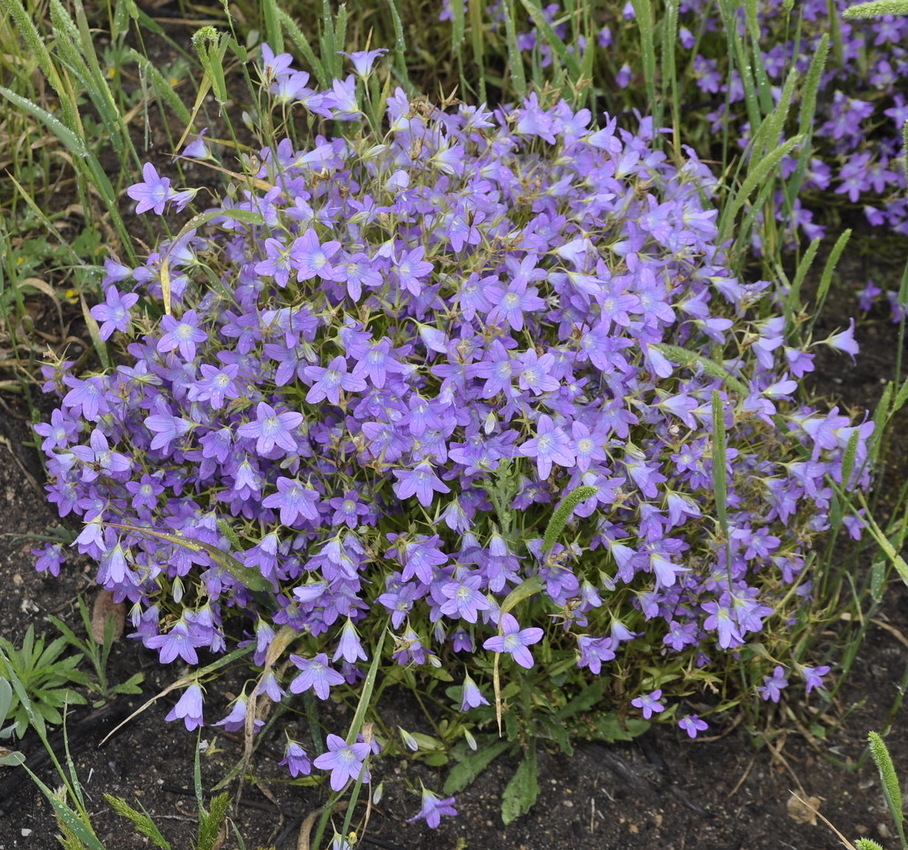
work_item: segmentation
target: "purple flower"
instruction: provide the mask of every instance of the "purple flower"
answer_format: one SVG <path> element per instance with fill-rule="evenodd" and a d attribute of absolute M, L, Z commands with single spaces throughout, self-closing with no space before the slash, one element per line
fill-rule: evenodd
<path fill-rule="evenodd" d="M 62 550 L 62 544 L 47 544 L 39 549 L 33 549 L 31 553 L 37 557 L 35 567 L 36 571 L 41 572 L 47 571 L 51 575 L 55 577 L 59 576 L 60 568 L 65 562 L 66 558 Z"/>
<path fill-rule="evenodd" d="M 853 358 L 858 353 L 859 349 L 858 343 L 854 340 L 855 321 L 852 317 L 847 330 L 829 336 L 824 342 L 832 348 L 849 353 Z"/>
<path fill-rule="evenodd" d="M 662 695 L 662 690 L 658 689 L 646 694 L 642 695 L 631 700 L 631 705 L 641 709 L 644 719 L 649 719 L 653 713 L 663 712 L 665 706 L 659 701 Z"/>
<path fill-rule="evenodd" d="M 467 673 L 464 680 L 462 698 L 461 711 L 465 712 L 472 708 L 476 708 L 482 705 L 489 705 L 488 701 L 482 694 L 478 686 L 472 678 Z"/>
<path fill-rule="evenodd" d="M 138 202 L 135 213 L 140 214 L 152 210 L 158 215 L 163 215 L 166 203 L 174 198 L 175 193 L 170 187 L 170 182 L 169 178 L 159 176 L 154 166 L 150 163 L 145 163 L 143 167 L 143 175 L 144 181 L 127 187 L 128 196 Z"/>
<path fill-rule="evenodd" d="M 435 474 L 429 461 L 425 460 L 419 463 L 412 470 L 393 470 L 393 475 L 399 479 L 393 486 L 395 494 L 398 498 L 403 499 L 416 495 L 419 502 L 425 507 L 431 506 L 434 492 L 445 493 L 450 492 L 450 488 L 441 481 Z"/>
<path fill-rule="evenodd" d="M 354 780 L 361 777 L 363 782 L 369 783 L 370 779 L 369 771 L 364 770 L 364 763 L 370 752 L 370 746 L 366 743 L 347 744 L 342 738 L 334 734 L 328 734 L 326 742 L 329 751 L 314 759 L 314 765 L 320 769 L 331 771 L 330 786 L 334 791 L 339 791 L 344 787 L 348 780 Z"/>
<path fill-rule="evenodd" d="M 455 801 L 454 797 L 442 799 L 432 792 L 423 787 L 422 794 L 422 805 L 420 810 L 414 817 L 407 819 L 407 822 L 413 822 L 419 819 L 424 819 L 427 825 L 434 829 L 438 827 L 442 816 L 457 816 L 457 811 L 454 807 Z"/>
<path fill-rule="evenodd" d="M 106 289 L 106 298 L 105 303 L 92 306 L 90 313 L 95 320 L 102 323 L 98 331 L 103 341 L 109 339 L 115 331 L 128 332 L 130 325 L 130 310 L 137 303 L 139 296 L 135 293 L 121 293 L 115 287 L 111 286 Z"/>
<path fill-rule="evenodd" d="M 304 749 L 296 741 L 288 740 L 285 750 L 284 757 L 278 764 L 287 767 L 292 777 L 296 778 L 301 775 L 308 775 L 311 773 L 312 765 Z"/>
<path fill-rule="evenodd" d="M 256 450 L 261 456 L 270 453 L 275 446 L 279 446 L 289 452 L 296 450 L 297 444 L 292 432 L 296 428 L 303 422 L 303 415 L 298 412 L 289 412 L 278 413 L 275 409 L 265 402 L 259 402 L 256 408 L 256 420 L 242 425 L 236 430 L 240 437 L 257 439 Z"/>
<path fill-rule="evenodd" d="M 316 490 L 304 486 L 300 481 L 280 476 L 277 481 L 278 492 L 265 498 L 262 503 L 264 507 L 273 508 L 279 508 L 281 524 L 292 528 L 299 518 L 307 519 L 317 523 L 319 519 L 318 505 L 319 501 L 319 494 Z"/>
<path fill-rule="evenodd" d="M 309 366 L 304 368 L 304 375 L 307 380 L 313 382 L 306 396 L 306 401 L 310 403 L 316 403 L 326 399 L 333 404 L 340 404 L 340 390 L 355 391 L 365 390 L 367 383 L 355 373 L 351 374 L 347 372 L 346 357 L 339 355 L 333 359 L 328 367 Z"/>
<path fill-rule="evenodd" d="M 369 51 L 359 51 L 352 53 L 347 53 L 342 51 L 338 51 L 339 55 L 345 56 L 353 62 L 355 73 L 360 77 L 364 79 L 370 76 L 375 60 L 387 53 L 387 49 L 381 48 Z"/>
<path fill-rule="evenodd" d="M 78 432 L 77 422 L 64 414 L 62 410 L 56 409 L 51 413 L 51 423 L 40 423 L 34 426 L 35 433 L 45 438 L 40 447 L 49 456 L 54 448 L 63 448 L 69 445 Z"/>
<path fill-rule="evenodd" d="M 495 652 L 511 654 L 517 664 L 528 669 L 532 667 L 534 662 L 531 654 L 527 647 L 540 641 L 544 635 L 542 628 L 532 627 L 521 630 L 517 621 L 510 613 L 502 614 L 499 625 L 502 634 L 486 639 L 483 644 L 484 648 Z"/>
<path fill-rule="evenodd" d="M 708 724 L 695 714 L 691 714 L 679 719 L 678 726 L 685 731 L 690 738 L 696 738 L 699 732 L 708 729 Z"/>
<path fill-rule="evenodd" d="M 207 332 L 198 327 L 198 318 L 196 310 L 188 310 L 179 321 L 173 315 L 165 315 L 161 321 L 161 327 L 165 332 L 157 342 L 157 350 L 162 353 L 170 352 L 178 348 L 182 357 L 188 362 L 195 358 L 197 344 L 204 343 L 208 337 Z"/>
<path fill-rule="evenodd" d="M 331 258 L 340 250 L 340 243 L 336 241 L 331 241 L 321 244 L 315 231 L 311 228 L 295 240 L 290 250 L 290 256 L 293 266 L 297 272 L 297 280 L 301 282 L 315 277 L 319 277 L 324 280 L 343 281 L 343 271 L 341 267 L 333 267 L 330 263 Z"/>
<path fill-rule="evenodd" d="M 221 720 L 213 724 L 214 727 L 223 726 L 228 732 L 237 732 L 241 731 L 245 728 L 247 709 L 247 699 L 243 696 L 233 702 L 230 712 Z M 254 731 L 259 731 L 264 725 L 264 721 L 256 717 L 253 721 Z"/>
<path fill-rule="evenodd" d="M 89 482 L 96 480 L 100 474 L 112 475 L 128 472 L 132 466 L 130 459 L 124 455 L 111 450 L 107 439 L 103 432 L 96 428 L 91 433 L 89 446 L 73 446 L 71 450 L 73 455 L 83 463 L 81 475 L 82 481 Z"/>
<path fill-rule="evenodd" d="M 452 581 L 442 586 L 441 591 L 447 599 L 440 607 L 440 611 L 453 619 L 460 618 L 472 623 L 476 623 L 479 610 L 490 610 L 493 606 L 479 590 L 483 579 L 478 575 L 470 575 L 459 581 Z"/>
<path fill-rule="evenodd" d="M 554 463 L 566 468 L 570 468 L 576 465 L 576 450 L 572 441 L 562 429 L 554 424 L 552 418 L 546 414 L 542 414 L 539 418 L 536 430 L 536 437 L 526 441 L 519 448 L 520 455 L 536 459 L 537 470 L 540 480 L 547 479 Z"/>
<path fill-rule="evenodd" d="M 781 690 L 788 686 L 788 681 L 785 677 L 785 672 L 782 666 L 777 665 L 774 669 L 772 676 L 765 676 L 763 685 L 758 687 L 758 691 L 761 697 L 764 701 L 772 701 L 778 704 L 781 694 Z"/>
<path fill-rule="evenodd" d="M 798 670 L 804 679 L 806 687 L 806 692 L 809 693 L 814 687 L 823 688 L 823 677 L 830 672 L 830 666 L 825 665 L 814 668 L 804 665 L 797 665 Z"/>
<path fill-rule="evenodd" d="M 330 689 L 332 685 L 344 683 L 344 677 L 339 673 L 331 668 L 326 654 L 321 653 L 310 659 L 291 654 L 290 659 L 302 672 L 290 682 L 289 689 L 292 693 L 301 693 L 309 689 L 313 690 L 319 699 L 324 700 L 329 697 Z"/>
<path fill-rule="evenodd" d="M 197 665 L 198 657 L 195 650 L 196 640 L 185 621 L 179 620 L 168 633 L 151 636 L 144 643 L 149 649 L 160 649 L 160 660 L 162 664 L 169 664 L 179 656 L 188 664 Z"/>
<path fill-rule="evenodd" d="M 368 657 L 363 649 L 355 628 L 351 620 L 347 619 L 341 633 L 337 648 L 333 657 L 334 662 L 341 658 L 351 664 L 359 660 L 367 660 Z"/>
<path fill-rule="evenodd" d="M 144 419 L 145 426 L 154 434 L 150 446 L 152 450 L 162 450 L 167 453 L 170 448 L 170 443 L 192 430 L 194 423 L 188 420 L 165 413 L 150 415 Z"/>
<path fill-rule="evenodd" d="M 170 722 L 179 719 L 183 719 L 187 729 L 191 732 L 204 724 L 203 713 L 203 695 L 199 684 L 192 684 L 186 689 L 178 702 L 164 719 Z"/>

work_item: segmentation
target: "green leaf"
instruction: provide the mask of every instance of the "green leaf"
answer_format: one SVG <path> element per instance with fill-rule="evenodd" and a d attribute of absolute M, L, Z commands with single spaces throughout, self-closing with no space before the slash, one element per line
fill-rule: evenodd
<path fill-rule="evenodd" d="M 628 718 L 623 725 L 615 712 L 606 712 L 595 718 L 593 729 L 597 739 L 611 743 L 621 741 L 630 741 L 647 731 L 650 727 L 649 722 L 636 718 Z"/>
<path fill-rule="evenodd" d="M 453 768 L 448 775 L 443 787 L 443 792 L 446 796 L 457 793 L 467 787 L 499 756 L 509 749 L 510 743 L 505 740 L 499 739 L 490 745 L 481 747 L 478 751 L 470 753 Z"/>
<path fill-rule="evenodd" d="M 873 1 L 853 6 L 843 11 L 843 17 L 848 20 L 863 19 L 888 15 L 908 15 L 908 0 L 871 0 Z"/>
<path fill-rule="evenodd" d="M 543 588 L 544 584 L 542 578 L 538 575 L 530 578 L 515 587 L 507 596 L 501 606 L 500 613 L 502 615 L 508 613 L 522 601 L 540 592 Z"/>
<path fill-rule="evenodd" d="M 133 808 L 122 798 L 105 793 L 104 798 L 114 809 L 116 813 L 129 819 L 140 834 L 150 839 L 160 850 L 171 850 L 171 846 L 161 833 L 159 829 L 145 809 L 140 812 Z"/>
<path fill-rule="evenodd" d="M 503 822 L 507 825 L 523 814 L 527 813 L 537 800 L 540 791 L 538 779 L 538 768 L 536 755 L 535 742 L 531 741 L 517 770 L 505 789 L 502 799 L 501 813 Z"/>
<path fill-rule="evenodd" d="M 247 567 L 229 554 L 208 543 L 141 527 L 114 523 L 104 523 L 110 526 L 141 533 L 164 540 L 196 552 L 205 551 L 216 564 L 226 570 L 238 580 L 247 586 L 250 590 L 262 592 L 272 592 L 274 588 L 269 580 L 256 570 Z"/>
<path fill-rule="evenodd" d="M 892 817 L 896 825 L 902 847 L 906 847 L 906 838 L 904 828 L 904 816 L 902 796 L 899 780 L 887 746 L 880 735 L 871 731 L 868 735 L 868 741 L 870 750 L 879 772 L 886 801 Z"/>
<path fill-rule="evenodd" d="M 544 536 L 542 548 L 543 553 L 550 552 L 575 508 L 582 502 L 596 495 L 599 490 L 598 486 L 584 485 L 576 488 L 567 495 L 561 504 L 556 510 L 548 523 Z"/>
<path fill-rule="evenodd" d="M 604 686 L 602 681 L 598 679 L 584 688 L 580 693 L 559 710 L 556 712 L 556 716 L 563 721 L 581 712 L 588 710 L 601 701 L 604 691 Z"/>
<path fill-rule="evenodd" d="M 200 811 L 199 830 L 197 845 L 197 850 L 211 850 L 214 846 L 230 805 L 230 793 L 224 792 L 211 799 L 210 812 Z"/>

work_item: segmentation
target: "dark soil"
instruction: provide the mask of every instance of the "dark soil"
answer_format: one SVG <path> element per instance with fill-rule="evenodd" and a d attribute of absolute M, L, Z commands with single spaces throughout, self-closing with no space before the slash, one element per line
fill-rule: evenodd
<path fill-rule="evenodd" d="M 657 728 L 631 744 L 579 743 L 573 757 L 540 751 L 540 800 L 530 813 L 504 828 L 499 811 L 501 795 L 518 762 L 500 758 L 456 801 L 460 816 L 445 820 L 437 831 L 406 821 L 419 807 L 418 797 L 406 790 L 424 780 L 427 787 L 440 788 L 444 777 L 425 767 L 382 762 L 374 772 L 374 783 L 383 782 L 384 796 L 372 809 L 361 845 L 389 848 L 537 850 L 607 850 L 611 848 L 726 850 L 820 850 L 845 846 L 834 830 L 848 838 L 873 837 L 891 849 L 897 842 L 872 763 L 865 757 L 866 732 L 884 730 L 894 759 L 908 773 L 908 744 L 903 713 L 896 713 L 908 675 L 908 590 L 894 578 L 850 674 L 824 718 L 826 738 L 802 734 L 794 707 L 785 707 L 773 717 L 777 733 L 768 741 L 738 726 L 722 730 L 713 738 L 691 742 L 677 729 Z M 68 721 L 69 748 L 98 837 L 111 850 L 149 847 L 105 801 L 103 794 L 113 794 L 150 813 L 174 848 L 192 848 L 197 826 L 192 767 L 198 752 L 206 791 L 220 781 L 243 756 L 243 739 L 206 726 L 198 737 L 163 719 L 175 700 L 167 694 L 129 721 L 102 747 L 100 742 L 118 722 L 180 677 L 179 669 L 159 666 L 156 655 L 125 637 L 115 645 L 109 667 L 110 679 L 120 683 L 139 670 L 145 674 L 143 697 L 122 697 L 105 707 L 73 710 Z M 80 633 L 77 599 L 94 600 L 93 569 L 69 566 L 58 579 L 36 573 L 30 547 L 60 521 L 43 497 L 41 468 L 30 431 L 28 407 L 20 397 L 0 396 L 0 632 L 18 646 L 28 626 L 53 635 L 48 615 L 59 616 Z M 231 817 L 247 848 L 304 848 L 300 826 L 326 801 L 325 788 L 291 786 L 278 762 L 284 746 L 283 719 L 261 737 L 239 805 L 231 808 Z M 898 329 L 880 312 L 859 326 L 862 353 L 853 367 L 845 356 L 820 355 L 812 389 L 842 405 L 872 409 L 894 368 Z M 21 768 L 0 768 L 0 850 L 55 848 L 58 829 L 50 806 Z M 868 268 L 859 258 L 844 261 L 816 338 L 844 326 L 855 308 L 854 294 L 874 271 L 879 281 L 897 279 L 898 270 Z M 18 745 L 40 778 L 53 788 L 61 784 L 38 741 L 30 737 Z M 217 719 L 243 682 L 226 682 L 208 694 L 205 715 Z M 896 492 L 907 475 L 908 453 L 892 449 L 887 492 Z M 857 561 L 846 565 L 858 575 L 871 565 Z M 403 702 L 385 718 L 393 728 L 395 711 L 408 712 Z M 241 847 L 232 833 L 222 847 Z M 58 758 L 65 758 L 64 743 L 56 741 Z"/>

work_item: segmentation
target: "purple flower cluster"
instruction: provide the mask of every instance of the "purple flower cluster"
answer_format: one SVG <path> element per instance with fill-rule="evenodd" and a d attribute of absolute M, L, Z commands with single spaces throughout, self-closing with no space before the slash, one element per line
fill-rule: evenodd
<path fill-rule="evenodd" d="M 850 0 L 806 0 L 792 13 L 781 0 L 763 0 L 756 4 L 760 57 L 776 103 L 790 69 L 805 74 L 824 34 L 833 38 L 832 49 L 821 81 L 812 136 L 818 155 L 810 159 L 802 188 L 808 192 L 830 192 L 861 206 L 871 225 L 884 225 L 908 235 L 908 205 L 904 172 L 897 162 L 902 150 L 901 130 L 908 117 L 908 101 L 897 83 L 908 77 L 908 18 L 890 15 L 848 22 L 841 13 L 854 3 Z M 693 111 L 711 126 L 711 132 L 721 134 L 729 128 L 737 132 L 743 149 L 750 137 L 744 85 L 737 71 L 729 78 L 727 70 L 727 41 L 719 9 L 709 0 L 685 0 L 679 6 L 678 68 L 684 67 L 711 108 Z M 624 62 L 629 42 L 639 38 L 632 3 L 605 6 L 596 41 L 600 50 L 596 58 L 609 68 L 617 90 L 643 87 L 643 78 Z M 789 206 L 780 195 L 776 200 L 777 217 L 784 227 L 799 231 L 810 239 L 824 234 L 824 227 L 814 222 L 814 213 L 797 197 Z M 545 69 L 553 64 L 553 52 L 548 40 L 530 20 L 525 31 L 517 33 L 517 45 L 531 63 Z M 586 51 L 587 39 L 581 35 L 572 40 L 569 15 L 558 3 L 548 3 L 540 10 L 550 31 L 566 43 L 567 52 Z M 487 11 L 492 29 L 504 29 L 505 9 L 501 3 L 491 3 Z M 791 175 L 798 167 L 798 150 L 783 161 L 783 175 Z M 465 0 L 442 0 L 440 20 L 453 19 L 451 4 Z M 745 33 L 744 10 L 740 7 L 737 26 Z"/>
<path fill-rule="evenodd" d="M 39 426 L 58 513 L 82 522 L 75 548 L 97 564 L 97 582 L 132 604 L 134 635 L 167 662 L 199 663 L 199 651 L 223 652 L 244 632 L 261 666 L 279 626 L 298 631 L 285 680 L 269 672 L 258 691 L 276 701 L 310 690 L 320 700 L 360 679 L 375 652 L 385 665 L 434 670 L 444 655 L 468 667 L 456 708 L 481 710 L 492 659 L 551 688 L 543 664 L 573 667 L 577 681 L 616 672 L 645 714 L 673 715 L 686 677 L 651 673 L 696 668 L 734 677 L 734 655 L 755 639 L 779 655 L 766 665 L 789 664 L 788 623 L 811 596 L 807 554 L 813 538 L 828 528 L 832 491 L 828 479 L 865 487 L 866 442 L 872 427 L 797 402 L 798 379 L 812 370 L 812 353 L 788 345 L 783 318 L 764 315 L 768 283 L 739 281 L 725 268 L 708 199 L 714 179 L 692 153 L 680 168 L 652 149 L 650 121 L 633 132 L 533 96 L 517 107 L 440 109 L 397 90 L 387 101 L 388 134 L 379 140 L 362 125 L 347 138 L 318 137 L 304 150 L 284 139 L 262 151 L 254 180 L 232 186 L 210 228 L 162 245 L 137 269 L 108 263 L 102 319 L 125 344 L 126 362 L 106 373 L 76 377 L 67 361 L 46 367 L 46 387 L 62 399 L 49 424 Z M 323 116 L 351 120 L 354 102 L 306 89 L 286 57 L 268 52 L 266 74 L 275 95 Z M 329 735 L 329 751 L 312 759 L 336 789 L 367 773 L 365 745 Z M 714 418 L 717 403 L 726 423 L 727 537 L 717 519 Z M 554 546 L 543 546 L 543 531 L 562 497 L 581 485 L 594 487 Z M 202 691 L 195 686 L 172 715 L 202 723 Z M 502 613 L 504 597 L 530 580 L 541 589 Z M 309 772 L 309 756 L 290 744 L 284 761 L 296 774 Z M 430 823 L 450 810 L 450 800 L 427 800 L 422 814 Z M 165 265 L 176 315 L 158 313 Z M 211 546 L 231 555 L 243 570 L 210 555 Z M 40 565 L 55 573 L 61 554 L 57 548 Z M 854 456 L 850 481 L 842 482 L 845 450 Z M 691 735 L 704 726 L 694 716 L 682 726 Z"/>
<path fill-rule="evenodd" d="M 904 47 L 908 29 L 908 18 L 887 15 L 876 19 L 848 21 L 841 13 L 854 4 L 847 0 L 809 0 L 799 5 L 800 33 L 794 38 L 780 2 L 758 3 L 759 48 L 768 81 L 777 99 L 790 69 L 806 73 L 824 35 L 832 39 L 830 54 L 820 84 L 812 138 L 820 156 L 810 159 L 803 190 L 835 193 L 862 207 L 869 224 L 886 226 L 902 234 L 908 233 L 908 201 L 905 197 L 905 173 L 896 161 L 902 152 L 902 127 L 908 117 L 908 106 L 896 82 L 908 76 L 908 49 Z M 731 125 L 740 130 L 742 147 L 749 139 L 743 85 L 736 74 L 730 85 L 720 67 L 727 46 L 718 15 L 708 13 L 709 5 L 705 0 L 685 0 L 681 7 L 682 17 L 699 36 L 688 43 L 694 58 L 696 84 L 704 94 L 716 96 L 717 108 L 707 116 L 714 129 Z M 791 210 L 777 198 L 777 218 L 797 227 L 809 238 L 824 235 L 824 228 L 814 223 L 812 212 L 795 199 Z M 795 172 L 797 165 L 797 151 L 781 165 L 785 176 Z"/>

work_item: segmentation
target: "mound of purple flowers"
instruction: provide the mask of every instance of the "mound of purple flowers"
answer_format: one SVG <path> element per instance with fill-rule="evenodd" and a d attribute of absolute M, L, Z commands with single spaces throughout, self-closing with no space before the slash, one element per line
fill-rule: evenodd
<path fill-rule="evenodd" d="M 817 151 L 803 174 L 802 197 L 791 199 L 790 206 L 780 194 L 776 199 L 777 218 L 790 237 L 797 229 L 809 239 L 824 235 L 825 227 L 815 222 L 811 199 L 824 192 L 828 202 L 838 195 L 843 203 L 860 204 L 869 223 L 908 234 L 908 201 L 905 196 L 905 174 L 897 161 L 903 149 L 902 128 L 908 116 L 908 105 L 902 81 L 908 78 L 908 17 L 893 15 L 853 21 L 841 17 L 853 0 L 806 0 L 794 7 L 779 0 L 763 0 L 754 4 L 756 29 L 746 29 L 744 6 L 737 7 L 735 21 L 741 33 L 757 32 L 760 62 L 749 69 L 758 85 L 765 70 L 765 81 L 777 103 L 790 69 L 805 75 L 824 35 L 831 39 L 831 51 L 822 77 L 812 135 Z M 751 136 L 744 84 L 738 71 L 728 72 L 728 44 L 720 8 L 707 0 L 685 0 L 679 4 L 678 67 L 698 89 L 702 100 L 680 117 L 693 133 L 699 120 L 709 125 L 713 140 L 730 129 L 744 149 Z M 599 10 L 596 60 L 601 71 L 614 83 L 615 90 L 642 91 L 644 84 L 639 61 L 635 70 L 626 59 L 640 50 L 633 3 L 601 5 Z M 553 66 L 553 48 L 530 18 L 519 24 L 527 28 L 517 34 L 517 43 L 530 65 Z M 538 4 L 548 28 L 573 51 L 571 14 L 558 3 Z M 500 2 L 488 5 L 489 27 L 503 32 L 506 9 Z M 783 175 L 787 177 L 797 172 L 799 150 L 784 159 Z M 453 20 L 452 3 L 464 0 L 441 0 L 440 20 Z M 586 51 L 586 37 L 576 36 L 577 50 Z"/>
<path fill-rule="evenodd" d="M 865 444 L 872 426 L 797 403 L 798 379 L 813 369 L 810 352 L 788 346 L 782 317 L 759 318 L 770 284 L 737 281 L 724 266 L 709 198 L 713 177 L 692 153 L 680 169 L 652 150 L 650 121 L 633 132 L 533 96 L 517 108 L 444 110 L 398 91 L 387 101 L 387 134 L 381 139 L 365 129 L 296 149 L 287 138 L 264 150 L 250 180 L 232 185 L 211 227 L 162 245 L 139 269 L 109 263 L 104 302 L 93 309 L 105 336 L 121 333 L 128 360 L 108 373 L 76 377 L 65 362 L 47 369 L 47 386 L 63 399 L 51 422 L 39 427 L 51 477 L 50 500 L 84 524 L 75 546 L 98 564 L 97 582 L 131 603 L 135 634 L 167 663 L 254 640 L 260 666 L 279 627 L 294 628 L 292 674 L 280 681 L 269 664 L 260 691 L 276 701 L 309 690 L 320 700 L 357 682 L 377 652 L 385 668 L 403 666 L 465 683 L 452 709 L 484 710 L 493 660 L 553 695 L 601 676 L 615 705 L 634 704 L 669 717 L 699 682 L 737 676 L 736 656 L 758 640 L 754 682 L 777 665 L 792 665 L 789 626 L 811 595 L 805 556 L 813 538 L 829 527 L 830 477 L 841 482 L 844 451 L 852 447 L 851 485 L 866 485 Z M 351 90 L 312 93 L 284 59 L 267 52 L 266 80 L 321 116 L 356 119 Z M 316 760 L 338 788 L 361 768 L 366 746 L 337 740 Z M 594 487 L 554 546 L 543 547 L 543 533 L 560 500 L 581 485 Z M 130 194 L 141 203 L 181 204 L 185 198 L 151 170 Z M 714 458 L 725 457 L 726 499 L 717 504 Z M 224 567 L 204 546 L 226 551 L 251 574 Z M 163 277 L 173 294 L 174 316 L 160 313 Z M 187 721 L 201 723 L 201 692 L 195 689 Z M 851 352 L 854 340 L 848 330 L 827 342 Z M 716 447 L 715 415 L 723 417 L 728 445 Z M 502 610 L 509 593 L 524 585 L 535 590 Z M 59 569 L 57 548 L 43 557 L 41 568 Z M 690 735 L 705 725 L 695 717 L 681 722 Z M 310 762 L 296 743 L 294 770 Z"/>

